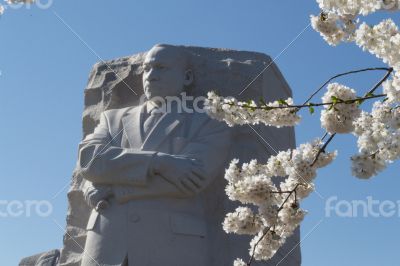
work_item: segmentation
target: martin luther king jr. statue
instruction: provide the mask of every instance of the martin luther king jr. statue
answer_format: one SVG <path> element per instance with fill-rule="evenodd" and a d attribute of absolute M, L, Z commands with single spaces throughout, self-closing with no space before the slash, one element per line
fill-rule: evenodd
<path fill-rule="evenodd" d="M 185 54 L 172 46 L 157 45 L 148 52 L 143 63 L 143 86 L 147 101 L 139 106 L 105 111 L 101 115 L 100 122 L 92 134 L 88 135 L 80 144 L 78 165 L 80 173 L 88 183 L 85 196 L 89 204 L 94 208 L 89 218 L 86 244 L 81 265 L 153 265 L 177 266 L 182 265 L 201 266 L 212 265 L 208 240 L 208 226 L 222 226 L 218 224 L 207 224 L 202 197 L 211 196 L 203 193 L 224 168 L 231 141 L 230 130 L 223 123 L 212 120 L 204 113 L 182 111 L 179 101 L 165 105 L 162 100 L 172 96 L 179 96 L 193 81 L 193 73 L 190 69 Z"/>
<path fill-rule="evenodd" d="M 92 208 L 86 229 L 86 240 L 79 265 L 180 266 L 219 266 L 232 265 L 234 258 L 248 256 L 249 238 L 228 235 L 221 229 L 224 214 L 234 209 L 224 192 L 223 174 L 229 160 L 236 156 L 244 161 L 253 158 L 266 158 L 273 153 L 250 135 L 248 128 L 228 128 L 225 124 L 209 118 L 193 100 L 192 105 L 183 99 L 182 92 L 190 93 L 195 79 L 197 88 L 216 80 L 229 69 L 235 79 L 222 78 L 217 87 L 227 87 L 242 80 L 253 71 L 257 71 L 254 66 L 261 57 L 263 64 L 270 64 L 267 56 L 260 54 L 198 48 L 189 48 L 194 54 L 188 53 L 181 46 L 157 45 L 146 53 L 140 67 L 145 100 L 138 104 L 127 107 L 110 108 L 100 114 L 100 121 L 92 132 L 80 143 L 77 174 L 83 178 L 81 190 L 88 205 Z M 275 98 L 282 94 L 291 93 L 278 70 L 273 64 L 254 91 L 248 90 L 251 95 L 268 92 L 263 96 Z M 300 266 L 299 230 L 280 250 L 277 255 L 268 262 L 254 263 L 254 265 Z M 259 130 L 274 140 L 274 145 L 281 149 L 294 145 L 294 136 L 291 130 L 260 128 Z M 76 265 L 69 245 L 65 245 L 60 265 Z M 214 57 L 212 63 L 203 60 L 205 51 Z M 239 66 L 249 72 L 242 76 L 237 70 Z M 202 73 L 201 68 L 212 69 L 211 73 Z M 70 216 L 70 223 L 77 218 L 76 214 Z M 192 67 L 192 60 L 196 62 L 195 74 Z M 71 236 L 76 231 L 70 231 L 66 242 Z M 212 89 L 206 86 L 205 90 Z"/>

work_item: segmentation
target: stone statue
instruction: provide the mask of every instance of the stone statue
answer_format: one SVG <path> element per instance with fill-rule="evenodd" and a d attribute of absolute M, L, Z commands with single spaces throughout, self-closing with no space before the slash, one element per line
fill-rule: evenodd
<path fill-rule="evenodd" d="M 67 230 L 58 263 L 54 258 L 59 254 L 54 252 L 41 255 L 53 258 L 52 264 L 37 262 L 38 255 L 27 259 L 21 265 L 71 266 L 86 265 L 164 265 L 168 266 L 185 265 L 231 265 L 236 257 L 248 258 L 249 236 L 229 235 L 223 232 L 221 224 L 226 213 L 234 210 L 236 204 L 228 200 L 224 192 L 224 170 L 229 160 L 237 158 L 244 162 L 257 158 L 261 163 L 276 151 L 295 147 L 293 128 L 278 129 L 262 126 L 253 127 L 265 139 L 261 139 L 247 126 L 229 128 L 224 124 L 208 118 L 206 114 L 197 111 L 195 102 L 188 101 L 189 112 L 179 109 L 185 95 L 204 96 L 207 91 L 215 89 L 223 96 L 234 96 L 241 100 L 263 98 L 267 101 L 290 97 L 291 91 L 278 69 L 268 56 L 259 53 L 207 48 L 161 45 L 156 45 L 149 52 L 102 63 L 96 64 L 91 74 L 85 94 L 85 108 L 83 122 L 84 138 L 79 147 L 79 157 L 72 184 L 68 196 L 70 203 L 67 219 Z M 272 265 L 295 266 L 301 264 L 299 229 L 269 262 L 256 262 L 254 265 Z M 265 66 L 270 66 L 244 93 L 238 95 Z M 169 96 L 177 96 L 170 106 L 164 104 Z M 266 138 L 272 145 L 263 142 Z"/>
<path fill-rule="evenodd" d="M 93 210 L 87 226 L 88 233 L 81 265 L 188 265 L 198 266 L 213 265 L 208 250 L 209 245 L 208 226 L 220 226 L 220 224 L 207 224 L 203 197 L 213 197 L 205 192 L 224 167 L 231 142 L 231 133 L 223 123 L 212 120 L 199 112 L 187 113 L 179 112 L 179 103 L 175 103 L 167 112 L 163 113 L 161 100 L 169 96 L 179 96 L 193 81 L 193 72 L 188 67 L 187 60 L 178 49 L 172 46 L 154 46 L 147 55 L 144 61 L 143 86 L 147 101 L 142 105 L 107 111 L 103 113 L 99 124 L 93 134 L 86 137 L 80 145 L 79 170 L 82 177 L 94 184 L 86 192 L 89 198 L 97 193 L 106 196 L 98 200 L 108 202 L 107 206 Z M 160 102 L 153 100 L 161 97 Z M 104 185 L 100 189 L 95 186 Z M 96 201 L 92 207 L 98 206 Z"/>

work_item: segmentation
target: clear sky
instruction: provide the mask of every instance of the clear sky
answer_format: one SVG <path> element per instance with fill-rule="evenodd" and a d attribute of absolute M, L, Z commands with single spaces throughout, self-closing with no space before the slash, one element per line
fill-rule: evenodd
<path fill-rule="evenodd" d="M 148 0 L 102 1 L 87 0 L 83 1 L 54 1 L 47 10 L 36 7 L 8 10 L 0 19 L 0 79 L 2 123 L 0 133 L 0 210 L 3 214 L 7 208 L 16 208 L 23 203 L 23 214 L 0 216 L 0 265 L 16 265 L 22 257 L 61 247 L 67 207 L 66 188 L 77 158 L 77 145 L 81 138 L 81 115 L 83 108 L 83 91 L 92 65 L 101 59 L 110 59 L 144 51 L 157 43 L 163 43 L 228 48 L 261 52 L 277 58 L 276 62 L 291 85 L 296 103 L 304 101 L 310 93 L 332 75 L 345 71 L 367 67 L 384 66 L 381 62 L 352 44 L 331 48 L 309 26 L 309 15 L 318 13 L 316 1 L 270 0 L 237 1 L 185 0 L 154 1 Z M 302 226 L 302 242 L 303 266 L 361 265 L 366 266 L 384 265 L 389 266 L 399 265 L 400 226 L 399 163 L 392 165 L 379 176 L 369 181 L 361 181 L 351 176 L 349 157 L 357 151 L 354 136 L 338 136 L 329 148 L 339 150 L 339 157 L 332 165 L 320 172 L 316 184 L 317 191 L 302 206 L 309 211 Z M 312 116 L 303 112 L 304 121 L 297 129 L 297 143 L 305 142 L 323 134 L 319 121 L 318 111 Z M 363 92 L 367 91 L 384 73 L 367 73 L 340 80 Z M 380 201 L 372 206 L 365 217 L 360 214 L 352 218 L 341 217 L 344 212 L 349 212 L 352 201 L 357 200 L 367 203 L 368 196 Z M 31 200 L 51 202 L 52 211 L 49 217 L 40 217 L 39 213 L 50 211 L 43 202 L 39 203 L 41 210 L 28 214 L 29 204 Z M 325 213 L 327 201 L 338 197 L 330 204 L 339 208 L 339 212 L 332 211 L 330 217 Z M 391 204 L 396 204 L 394 213 L 384 216 Z M 49 0 L 41 0 L 42 7 L 48 4 Z M 372 17 L 370 22 L 375 22 L 381 17 Z M 61 22 L 61 17 L 71 29 Z"/>

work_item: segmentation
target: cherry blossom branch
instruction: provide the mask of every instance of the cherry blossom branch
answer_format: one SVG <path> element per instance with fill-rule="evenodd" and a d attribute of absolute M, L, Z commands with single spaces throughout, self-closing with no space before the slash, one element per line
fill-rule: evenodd
<path fill-rule="evenodd" d="M 253 248 L 252 253 L 252 255 L 247 263 L 247 266 L 251 266 L 252 263 L 254 259 L 255 254 L 255 250 L 257 246 L 268 233 L 270 230 L 270 226 L 263 234 L 260 238 L 256 243 Z"/>
<path fill-rule="evenodd" d="M 325 152 L 326 149 L 329 144 L 333 139 L 336 135 L 336 133 L 334 133 L 334 135 L 333 133 L 321 148 L 320 148 L 314 160 L 311 164 L 311 166 L 315 166 L 314 165 L 317 161 L 319 157 L 321 154 L 321 153 Z"/>
<path fill-rule="evenodd" d="M 295 188 L 291 191 L 284 201 L 278 209 L 278 213 L 283 209 L 284 205 L 288 200 L 293 193 L 295 193 L 296 190 L 300 184 L 299 182 L 298 184 L 296 184 Z"/>
<path fill-rule="evenodd" d="M 387 72 L 383 78 L 372 88 L 364 95 L 367 96 L 373 94 L 382 84 L 384 82 L 387 80 L 393 71 L 393 68 L 389 68 L 388 67 Z M 316 163 L 321 153 L 324 152 L 326 148 L 336 135 L 336 133 L 335 133 L 331 135 L 327 142 L 325 142 L 325 143 L 318 152 L 315 159 L 314 160 L 311 165 L 312 166 Z M 364 99 L 370 98 L 368 97 L 364 97 Z M 383 96 L 383 95 L 384 94 L 380 95 Z M 360 104 L 362 103 L 361 101 Z M 376 96 L 378 96 L 377 94 Z M 372 97 L 371 95 L 370 97 Z"/>
<path fill-rule="evenodd" d="M 302 184 L 298 183 L 291 191 L 274 191 L 270 193 L 278 193 L 280 194 L 287 193 L 289 194 L 278 209 L 276 215 L 278 215 L 281 210 L 282 210 L 284 206 L 294 192 L 295 198 L 295 202 L 297 205 L 296 193 L 296 189 Z M 252 251 L 252 254 L 248 262 L 247 261 L 247 266 L 251 266 L 251 264 L 254 259 L 255 254 L 255 250 L 257 246 L 270 231 L 270 226 L 263 234 L 260 238 L 255 244 Z"/>
<path fill-rule="evenodd" d="M 354 99 L 344 100 L 338 98 L 331 102 L 314 103 L 310 103 L 303 105 L 294 105 L 286 104 L 283 106 L 251 106 L 248 104 L 242 105 L 241 107 L 252 109 L 259 109 L 268 111 L 274 109 L 288 109 L 290 108 L 297 109 L 296 112 L 303 108 L 318 107 L 322 106 L 340 104 L 338 103 L 351 104 L 356 102 L 360 102 L 371 99 L 384 97 L 388 96 L 385 94 L 381 94 L 377 95 L 371 95 L 363 97 L 359 97 Z M 224 104 L 232 106 L 240 106 L 234 103 L 230 103 L 226 102 L 227 103 L 222 103 Z"/>
<path fill-rule="evenodd" d="M 340 74 L 336 75 L 329 79 L 322 85 L 305 101 L 303 105 L 305 105 L 317 94 L 328 84 L 332 81 L 340 77 L 353 74 L 369 71 L 387 71 L 391 73 L 394 70 L 391 68 L 380 67 L 377 67 L 373 68 L 368 68 L 357 70 L 345 72 Z"/>
<path fill-rule="evenodd" d="M 389 78 L 391 74 L 394 70 L 393 68 L 388 68 L 386 75 L 369 91 L 365 95 L 365 96 L 373 94 L 375 91 L 377 89 Z"/>

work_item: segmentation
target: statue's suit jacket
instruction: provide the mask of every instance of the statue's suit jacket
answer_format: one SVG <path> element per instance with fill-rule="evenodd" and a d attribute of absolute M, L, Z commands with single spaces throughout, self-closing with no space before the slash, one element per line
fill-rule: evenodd
<path fill-rule="evenodd" d="M 217 194 L 213 188 L 214 184 L 221 184 L 231 142 L 231 131 L 225 124 L 209 118 L 206 114 L 169 112 L 163 115 L 147 136 L 143 134 L 144 113 L 145 104 L 141 106 L 110 110 L 102 112 L 100 122 L 93 134 L 88 135 L 80 144 L 78 166 L 78 170 L 85 179 L 93 183 L 112 186 L 115 197 L 111 198 L 111 207 L 98 212 L 93 210 L 88 223 L 87 240 L 83 257 L 83 265 L 121 265 L 128 256 L 129 265 L 150 266 L 162 265 L 167 266 L 191 265 L 195 266 L 224 265 L 232 265 L 232 258 L 227 248 L 218 241 L 224 238 L 220 219 L 216 219 L 224 211 L 218 202 L 225 196 L 221 188 Z M 163 177 L 151 172 L 155 152 L 184 155 L 199 161 L 201 165 L 195 166 L 204 180 L 200 192 L 189 195 L 185 194 Z M 213 249 L 217 245 L 225 251 Z M 169 167 L 179 167 L 178 163 Z"/>

